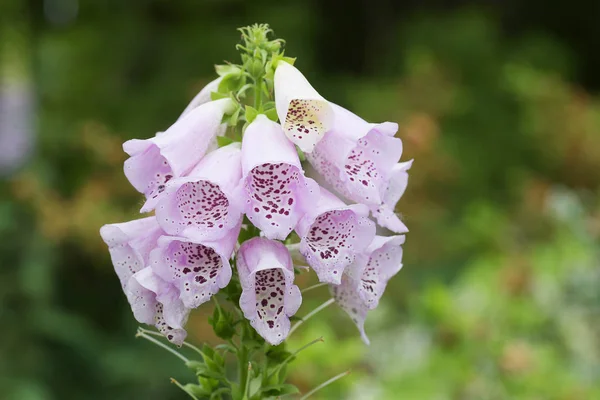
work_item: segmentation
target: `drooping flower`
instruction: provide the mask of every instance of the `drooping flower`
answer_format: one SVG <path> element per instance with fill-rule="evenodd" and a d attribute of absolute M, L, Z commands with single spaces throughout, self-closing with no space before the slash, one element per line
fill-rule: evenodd
<path fill-rule="evenodd" d="M 187 237 L 195 241 L 214 241 L 224 236 L 241 222 L 243 203 L 236 198 L 236 192 L 242 175 L 241 164 L 241 153 L 239 144 L 234 143 L 207 154 L 187 176 L 173 179 L 166 184 L 166 188 L 157 205 L 156 210 L 157 219 L 162 228 L 170 235 Z"/>
<path fill-rule="evenodd" d="M 193 109 L 164 132 L 158 134 L 153 138 L 141 140 L 137 139 L 129 140 L 123 144 L 123 150 L 131 156 L 125 163 L 124 170 L 126 177 L 135 188 L 146 196 L 146 201 L 140 212 L 150 212 L 155 206 L 168 181 L 186 174 L 200 161 L 221 129 L 221 121 L 224 114 L 231 111 L 234 105 L 231 99 L 222 99 L 206 103 Z"/>
<path fill-rule="evenodd" d="M 405 239 L 404 235 L 388 237 L 376 236 L 366 251 L 369 258 L 366 266 L 358 265 L 349 266 L 349 273 L 344 275 L 340 285 L 330 285 L 331 292 L 336 302 L 352 319 L 357 326 L 364 342 L 369 345 L 369 340 L 364 331 L 364 324 L 368 311 L 373 309 L 377 306 L 389 280 L 402 269 L 402 245 Z"/>
<path fill-rule="evenodd" d="M 379 124 L 373 124 L 369 123 L 342 107 L 332 104 L 335 117 L 334 126 L 317 145 L 312 153 L 307 154 L 307 158 L 313 167 L 335 190 L 346 198 L 355 202 L 368 205 L 372 209 L 377 209 L 383 202 L 393 173 L 394 167 L 398 162 L 402 153 L 402 141 L 394 137 L 398 128 L 397 124 L 387 122 Z M 399 232 L 405 232 L 404 226 Z"/>
<path fill-rule="evenodd" d="M 382 204 L 371 209 L 373 215 L 376 219 L 379 225 L 397 233 L 403 233 L 409 231 L 394 211 L 397 203 L 404 193 L 408 184 L 408 170 L 411 168 L 413 160 L 409 161 L 395 164 L 392 168 L 387 188 L 384 194 Z"/>
<path fill-rule="evenodd" d="M 237 267 L 240 281 L 243 290 L 240 299 L 240 307 L 246 317 L 257 332 L 268 342 L 273 345 L 281 343 L 287 336 L 290 329 L 290 317 L 296 313 L 302 302 L 301 294 L 299 288 L 293 284 L 294 276 L 293 264 L 288 250 L 282 243 L 263 238 L 253 238 L 243 243 L 237 254 Z"/>
<path fill-rule="evenodd" d="M 131 277 L 147 265 L 149 254 L 156 246 L 157 241 L 160 236 L 164 234 L 155 217 L 149 217 L 122 223 L 110 224 L 104 225 L 100 230 L 100 234 L 103 240 L 108 246 L 114 268 L 123 289 L 126 293 L 128 283 Z"/>
<path fill-rule="evenodd" d="M 304 176 L 298 155 L 293 145 L 286 139 L 280 125 L 270 120 L 265 115 L 258 115 L 254 121 L 246 128 L 242 144 L 242 169 L 243 175 L 241 188 L 246 199 L 245 212 L 251 222 L 256 226 L 261 229 L 267 238 L 283 240 L 293 229 L 304 214 L 317 201 L 319 189 L 317 183 Z"/>
<path fill-rule="evenodd" d="M 304 216 L 295 229 L 301 238 L 300 251 L 308 263 L 316 272 L 320 281 L 335 284 L 340 284 L 344 269 L 351 264 L 363 259 L 361 255 L 375 236 L 375 224 L 368 218 L 369 208 L 361 204 L 347 205 L 325 189 L 321 188 L 319 201 L 311 211 Z"/>
<path fill-rule="evenodd" d="M 204 87 L 201 90 L 191 101 L 184 110 L 179 118 L 180 119 L 191 111 L 195 108 L 210 101 L 211 101 L 211 93 L 217 91 L 219 85 L 222 80 L 222 77 L 220 77 L 210 82 Z"/>
<path fill-rule="evenodd" d="M 171 283 L 179 290 L 181 299 L 186 308 L 195 308 L 207 301 L 220 289 L 228 284 L 232 275 L 231 267 L 229 262 L 240 231 L 241 223 L 238 226 L 228 231 L 227 235 L 217 241 L 211 242 L 198 242 L 183 237 L 163 236 L 158 239 L 158 248 L 151 252 L 149 264 L 156 275 L 160 277 L 167 282 Z"/>
<path fill-rule="evenodd" d="M 179 297 L 179 291 L 171 284 L 167 283 L 154 274 L 150 267 L 146 267 L 133 275 L 128 282 L 126 293 L 129 302 L 135 317 L 140 322 L 155 326 L 168 340 L 177 345 L 181 346 L 187 334 L 184 328 L 186 322 L 189 315 L 190 309 L 185 307 Z"/>
<path fill-rule="evenodd" d="M 333 113 L 330 105 L 310 84 L 300 71 L 290 64 L 279 60 L 274 78 L 274 88 L 277 113 L 288 138 L 304 152 L 311 152 L 315 146 L 332 126 L 333 120 Z"/>
<path fill-rule="evenodd" d="M 115 271 L 130 304 L 135 318 L 141 323 L 155 325 L 171 342 L 180 345 L 183 341 L 187 333 L 183 329 L 189 310 L 183 309 L 175 288 L 149 275 L 146 267 L 151 250 L 156 247 L 158 238 L 164 233 L 158 224 L 155 217 L 149 217 L 123 223 L 111 224 L 103 226 L 100 231 L 101 236 L 108 246 Z"/>

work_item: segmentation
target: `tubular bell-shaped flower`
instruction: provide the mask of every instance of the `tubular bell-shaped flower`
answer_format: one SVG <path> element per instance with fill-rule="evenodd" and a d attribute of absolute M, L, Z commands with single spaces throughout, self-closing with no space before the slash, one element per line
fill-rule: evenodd
<path fill-rule="evenodd" d="M 265 236 L 270 239 L 285 239 L 308 209 L 317 201 L 319 189 L 317 183 L 304 176 L 298 155 L 293 145 L 288 141 L 283 133 L 280 125 L 270 120 L 265 115 L 258 115 L 254 121 L 246 128 L 242 144 L 242 169 L 243 175 L 241 189 L 245 194 L 241 195 L 246 198 L 245 211 L 250 221 L 264 232 Z"/>
<path fill-rule="evenodd" d="M 194 308 L 207 301 L 220 289 L 228 284 L 232 275 L 231 267 L 229 263 L 240 229 L 241 223 L 234 228 L 218 241 L 210 242 L 196 242 L 184 237 L 163 236 L 158 239 L 158 248 L 151 252 L 149 264 L 156 275 L 175 286 L 180 291 L 180 297 L 185 307 Z"/>
<path fill-rule="evenodd" d="M 335 284 L 340 284 L 344 269 L 351 264 L 363 259 L 362 254 L 375 235 L 375 224 L 368 219 L 369 209 L 361 204 L 347 205 L 325 189 L 321 188 L 319 201 L 314 208 L 305 215 L 296 227 L 296 231 L 301 238 L 300 251 L 308 263 L 316 272 L 320 281 Z"/>
<path fill-rule="evenodd" d="M 365 204 L 375 209 L 382 204 L 396 165 L 402 153 L 402 141 L 394 136 L 398 128 L 397 124 L 387 122 L 379 124 L 371 124 L 339 106 L 332 104 L 335 117 L 335 121 L 333 129 L 327 133 L 323 139 L 307 157 L 314 169 L 339 193 L 348 199 L 356 202 Z"/>
<path fill-rule="evenodd" d="M 135 188 L 146 196 L 146 201 L 140 212 L 150 212 L 155 206 L 168 181 L 185 175 L 199 162 L 221 129 L 221 121 L 224 114 L 231 111 L 234 106 L 232 99 L 222 99 L 206 103 L 193 109 L 164 132 L 158 134 L 153 138 L 141 140 L 137 139 L 129 140 L 123 144 L 124 151 L 131 156 L 125 161 L 124 170 L 126 177 Z"/>
<path fill-rule="evenodd" d="M 184 326 L 189 315 L 190 309 L 185 307 L 180 299 L 178 290 L 172 285 L 165 282 L 153 273 L 151 267 L 146 267 L 135 274 L 131 277 L 128 283 L 126 294 L 135 317 L 139 322 L 154 325 L 169 341 L 180 346 L 187 335 Z"/>
<path fill-rule="evenodd" d="M 388 186 L 384 194 L 382 204 L 371 208 L 372 213 L 379 225 L 397 233 L 403 233 L 409 231 L 394 211 L 397 203 L 404 193 L 408 184 L 408 170 L 412 167 L 413 160 L 409 161 L 395 164 L 392 168 L 389 181 Z"/>
<path fill-rule="evenodd" d="M 275 72 L 274 81 L 275 96 L 277 113 L 288 138 L 304 152 L 311 152 L 317 144 L 331 127 L 333 122 L 333 113 L 330 105 L 310 84 L 300 71 L 287 62 L 279 61 Z"/>
<path fill-rule="evenodd" d="M 357 326 L 365 343 L 370 344 L 364 330 L 364 324 L 367 312 L 377 306 L 389 280 L 402 269 L 402 245 L 405 239 L 403 235 L 388 237 L 376 236 L 366 251 L 369 258 L 366 266 L 356 264 L 349 267 L 349 274 L 344 274 L 340 286 L 330 285 L 330 289 L 335 300 L 342 309 L 347 312 Z"/>
<path fill-rule="evenodd" d="M 240 308 L 254 329 L 268 342 L 273 345 L 281 343 L 287 336 L 290 329 L 290 317 L 296 313 L 302 302 L 301 294 L 299 288 L 293 284 L 294 276 L 293 264 L 288 250 L 282 243 L 263 238 L 253 238 L 243 243 L 237 254 L 237 267 L 240 281 L 243 290 L 240 299 Z"/>
<path fill-rule="evenodd" d="M 236 198 L 236 193 L 241 177 L 241 153 L 239 144 L 234 143 L 214 151 L 205 156 L 193 170 L 185 177 L 174 179 L 167 183 L 165 190 L 158 203 L 156 209 L 157 220 L 163 229 L 170 235 L 187 237 L 195 241 L 209 241 L 216 240 L 224 236 L 242 220 L 243 203 Z"/>
<path fill-rule="evenodd" d="M 156 247 L 157 240 L 163 233 L 155 217 L 149 217 L 122 223 L 110 224 L 104 225 L 100 230 L 100 234 L 103 240 L 108 246 L 115 271 L 120 281 L 122 288 L 126 292 L 128 282 L 132 276 L 146 266 L 150 252 Z"/>

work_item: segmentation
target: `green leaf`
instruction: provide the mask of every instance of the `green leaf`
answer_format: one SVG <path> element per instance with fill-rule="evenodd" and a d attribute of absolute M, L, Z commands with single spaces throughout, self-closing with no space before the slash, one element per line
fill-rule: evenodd
<path fill-rule="evenodd" d="M 233 353 L 235 354 L 237 351 L 235 347 L 227 343 L 223 344 L 220 344 L 216 346 L 215 345 L 215 350 L 218 350 Z"/>
<path fill-rule="evenodd" d="M 245 97 L 245 92 L 249 89 L 253 87 L 253 84 L 249 83 L 244 85 L 238 90 L 237 95 L 239 97 Z"/>
<path fill-rule="evenodd" d="M 218 75 L 222 77 L 230 74 L 237 75 L 241 74 L 242 71 L 240 67 L 236 65 L 232 64 L 227 64 L 223 65 L 215 65 L 215 70 Z"/>
<path fill-rule="evenodd" d="M 261 392 L 268 396 L 281 396 L 285 395 L 296 394 L 300 392 L 298 388 L 294 385 L 285 383 L 283 384 L 266 386 L 262 388 Z"/>
<path fill-rule="evenodd" d="M 271 120 L 275 122 L 279 121 L 278 120 L 278 116 L 277 111 L 275 108 L 272 108 L 268 110 L 263 113 Z"/>
<path fill-rule="evenodd" d="M 214 101 L 229 97 L 229 95 L 225 93 L 216 92 L 212 91 L 210 95 L 212 101 Z"/>
<path fill-rule="evenodd" d="M 236 126 L 238 122 L 241 109 L 239 106 L 234 113 L 230 116 L 228 122 L 229 126 Z"/>
<path fill-rule="evenodd" d="M 198 385 L 191 384 L 187 384 L 183 386 L 186 391 L 198 397 L 206 397 L 211 395 L 211 390 Z"/>
<path fill-rule="evenodd" d="M 229 388 L 224 387 L 216 390 L 210 395 L 210 399 L 220 399 L 222 398 L 221 395 L 231 393 L 231 389 Z"/>
<path fill-rule="evenodd" d="M 257 117 L 259 113 L 258 112 L 254 107 L 247 105 L 246 104 L 245 113 L 246 120 L 249 124 L 250 123 Z"/>
<path fill-rule="evenodd" d="M 219 147 L 223 147 L 235 142 L 236 141 L 228 137 L 222 136 L 217 136 L 216 139 L 217 139 L 217 143 Z"/>

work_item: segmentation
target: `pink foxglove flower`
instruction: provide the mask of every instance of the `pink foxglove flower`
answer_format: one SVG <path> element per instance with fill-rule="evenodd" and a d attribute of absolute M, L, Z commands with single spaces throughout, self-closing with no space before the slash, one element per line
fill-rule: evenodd
<path fill-rule="evenodd" d="M 126 177 L 135 188 L 146 196 L 146 201 L 140 212 L 148 212 L 154 208 L 165 188 L 166 183 L 173 178 L 184 176 L 198 163 L 208 150 L 213 140 L 220 133 L 222 119 L 224 114 L 231 111 L 234 105 L 231 99 L 221 99 L 221 100 L 209 102 L 195 108 L 175 123 L 168 129 L 152 138 L 143 140 L 135 139 L 127 141 L 123 145 L 124 151 L 131 156 L 125 163 L 124 170 Z"/>
<path fill-rule="evenodd" d="M 263 231 L 264 235 L 270 239 L 285 239 L 308 209 L 317 202 L 319 187 L 313 180 L 305 178 L 296 149 L 286 138 L 280 125 L 270 120 L 265 115 L 258 115 L 245 131 L 242 144 L 242 169 L 243 173 L 242 190 L 246 199 L 245 212 L 251 222 Z"/>
<path fill-rule="evenodd" d="M 181 299 L 186 307 L 195 308 L 209 300 L 212 296 L 229 283 L 232 273 L 229 261 L 239 234 L 241 224 L 230 230 L 227 235 L 215 242 L 196 242 L 184 237 L 161 236 L 158 241 L 158 248 L 151 252 L 149 264 L 156 275 L 160 277 L 167 282 L 171 283 L 179 290 Z"/>
<path fill-rule="evenodd" d="M 287 336 L 290 329 L 290 322 L 289 317 L 296 313 L 302 302 L 301 294 L 299 288 L 293 284 L 294 276 L 293 264 L 288 250 L 282 243 L 262 238 L 253 238 L 243 243 L 237 254 L 237 267 L 240 281 L 243 290 L 240 299 L 240 307 L 253 328 L 268 342 L 273 345 L 281 343 Z"/>
<path fill-rule="evenodd" d="M 394 137 L 398 128 L 397 124 L 387 122 L 379 124 L 373 124 L 369 123 L 342 107 L 332 104 L 335 117 L 335 121 L 333 129 L 327 133 L 321 142 L 317 145 L 312 153 L 307 154 L 307 158 L 316 171 L 339 193 L 350 200 L 368 205 L 372 210 L 376 210 L 384 203 L 387 190 L 393 175 L 394 167 L 398 162 L 402 153 L 402 141 Z M 405 232 L 407 228 L 399 221 L 402 226 L 397 228 L 397 232 Z"/>
<path fill-rule="evenodd" d="M 279 60 L 274 79 L 274 87 L 277 113 L 288 138 L 304 152 L 311 152 L 317 144 L 331 127 L 333 122 L 333 113 L 330 105 L 310 84 L 300 71 L 290 64 Z"/>
<path fill-rule="evenodd" d="M 179 297 L 179 291 L 172 285 L 165 282 L 153 273 L 151 267 L 146 267 L 135 274 L 129 279 L 127 290 L 127 297 L 135 317 L 139 322 L 154 325 L 168 340 L 180 347 L 188 333 L 183 329 L 189 315 L 190 309 L 185 307 Z"/>
<path fill-rule="evenodd" d="M 297 226 L 296 231 L 301 238 L 300 247 L 300 252 L 305 258 L 307 262 L 316 272 L 320 281 L 335 284 L 340 284 L 343 272 L 346 267 L 355 262 L 359 262 L 358 258 L 362 254 L 375 235 L 375 224 L 368 219 L 369 209 L 363 204 L 347 205 L 325 189 L 321 188 L 319 201 L 312 210 L 307 213 Z"/>
<path fill-rule="evenodd" d="M 235 143 L 216 150 L 206 155 L 192 171 L 186 177 L 176 178 L 168 182 L 156 208 L 157 219 L 162 228 L 170 235 L 186 237 L 194 241 L 209 241 L 216 240 L 224 236 L 232 229 L 238 225 L 242 219 L 243 203 L 236 199 L 236 192 L 242 175 L 241 164 L 241 153 L 239 144 Z"/>
<path fill-rule="evenodd" d="M 402 267 L 402 245 L 405 239 L 404 235 L 386 237 L 376 236 L 366 251 L 369 257 L 366 266 L 352 266 L 348 269 L 357 268 L 350 274 L 345 274 L 339 286 L 330 285 L 330 289 L 335 300 L 342 309 L 347 312 L 357 326 L 365 343 L 370 344 L 364 330 L 364 324 L 367 312 L 377 306 L 388 282 Z"/>
<path fill-rule="evenodd" d="M 154 325 L 171 341 L 176 344 L 181 344 L 186 334 L 183 328 L 187 315 L 187 311 L 178 307 L 180 302 L 173 298 L 174 288 L 170 288 L 165 284 L 161 286 L 160 298 L 157 297 L 159 291 L 156 283 L 153 290 L 147 287 L 148 277 L 146 268 L 151 250 L 155 248 L 158 239 L 163 233 L 158 224 L 155 217 L 150 217 L 123 223 L 104 225 L 99 232 L 108 246 L 116 273 L 131 306 L 134 316 L 139 322 Z M 165 308 L 165 317 L 163 317 L 163 308 Z"/>

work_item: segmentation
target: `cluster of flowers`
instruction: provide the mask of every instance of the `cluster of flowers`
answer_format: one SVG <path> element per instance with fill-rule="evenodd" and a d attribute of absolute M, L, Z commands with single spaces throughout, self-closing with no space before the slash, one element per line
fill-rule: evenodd
<path fill-rule="evenodd" d="M 219 78 L 204 88 L 169 129 L 147 140 L 130 140 L 122 147 L 131 156 L 125 163 L 124 172 L 131 184 L 147 198 L 140 212 L 156 211 L 154 216 L 128 222 L 105 225 L 100 232 L 109 249 L 115 269 L 137 321 L 156 326 L 171 342 L 181 345 L 186 335 L 184 327 L 190 311 L 208 300 L 232 280 L 231 259 L 235 256 L 237 272 L 242 289 L 239 306 L 253 328 L 271 344 L 283 342 L 290 329 L 290 316 L 295 314 L 302 302 L 301 292 L 294 282 L 295 274 L 289 247 L 299 251 L 321 282 L 329 283 L 334 300 L 349 314 L 358 327 L 365 342 L 364 323 L 368 310 L 376 307 L 388 280 L 402 268 L 402 246 L 407 229 L 393 211 L 406 186 L 411 162 L 398 163 L 403 149 L 401 140 L 394 137 L 398 128 L 396 123 L 372 124 L 321 97 L 297 68 L 284 61 L 278 61 L 274 77 L 275 107 L 280 124 L 260 113 L 247 125 L 241 142 L 219 147 L 217 139 L 224 131 L 223 119 L 237 108 L 235 102 L 228 98 L 211 101 L 210 93 L 219 85 Z M 244 216 L 261 231 L 260 236 L 238 243 Z M 375 219 L 379 225 L 399 235 L 385 237 L 376 235 Z M 311 166 L 305 175 L 297 148 L 304 153 Z M 283 244 L 293 230 L 300 239 L 295 245 Z M 311 168 L 314 180 L 308 176 Z"/>

